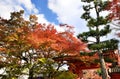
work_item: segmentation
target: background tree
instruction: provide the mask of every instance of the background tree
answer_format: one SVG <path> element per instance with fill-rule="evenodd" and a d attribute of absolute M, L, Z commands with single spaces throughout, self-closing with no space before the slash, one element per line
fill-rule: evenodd
<path fill-rule="evenodd" d="M 116 29 L 114 30 L 119 31 L 120 29 L 120 1 L 118 0 L 110 0 L 108 4 L 105 9 L 109 11 L 108 19 L 112 22 L 110 23 L 114 25 L 113 29 Z M 119 32 L 118 35 L 119 36 L 120 36 Z"/>
<path fill-rule="evenodd" d="M 11 78 L 11 79 L 15 77 L 15 78 L 19 76 L 22 72 L 24 69 L 23 64 L 22 66 L 22 61 L 24 56 L 23 55 L 24 52 L 29 49 L 29 46 L 26 45 L 28 45 L 25 40 L 25 34 L 28 32 L 26 28 L 28 27 L 26 27 L 28 24 L 28 22 L 23 19 L 22 15 L 24 11 L 19 11 L 21 12 L 17 12 L 11 13 L 11 18 L 8 20 L 2 19 L 1 17 L 0 22 L 0 30 L 1 28 L 0 33 L 1 37 L 0 41 L 0 45 L 1 49 L 5 49 L 0 51 L 0 55 L 2 58 L 0 59 L 2 63 L 1 62 L 1 66 L 4 62 L 4 64 L 1 68 L 5 67 L 4 68 L 5 72 L 7 75 L 0 74 L 4 76 L 1 78 Z M 23 27 L 23 31 L 22 29 Z"/>
<path fill-rule="evenodd" d="M 102 79 L 108 79 L 108 75 L 105 64 L 104 55 L 104 51 L 109 50 L 117 49 L 117 45 L 118 41 L 114 39 L 103 41 L 101 41 L 101 37 L 105 36 L 106 35 L 111 32 L 110 26 L 107 24 L 111 21 L 108 20 L 108 16 L 102 16 L 101 13 L 102 12 L 104 11 L 106 6 L 108 2 L 107 1 L 97 0 L 80 0 L 83 2 L 87 4 L 88 5 L 83 5 L 83 10 L 85 11 L 81 17 L 82 18 L 86 20 L 87 22 L 87 26 L 89 27 L 89 31 L 87 32 L 83 32 L 83 33 L 78 35 L 78 38 L 80 38 L 84 41 L 88 43 L 91 42 L 87 39 L 90 37 L 94 37 L 92 38 L 97 40 L 94 42 L 95 41 L 90 41 L 95 43 L 89 44 L 89 48 L 92 50 L 94 51 L 92 52 L 98 52 L 99 57 L 100 61 L 100 63 L 102 74 Z M 92 13 L 91 10 L 94 11 L 94 12 L 96 16 L 92 16 L 91 13 Z"/>
<path fill-rule="evenodd" d="M 23 13 L 25 12 L 21 10 L 20 12 L 15 12 L 11 13 L 11 18 L 7 20 L 1 18 L 0 21 L 0 63 L 0 68 L 4 70 L 6 72 L 3 74 L 1 74 L 2 79 L 8 79 L 6 78 L 12 79 L 12 78 L 16 79 L 21 76 L 24 75 L 28 75 L 29 77 L 29 79 L 33 79 L 33 77 L 37 77 L 40 73 L 41 74 L 45 77 L 47 77 L 50 79 L 54 78 L 56 76 L 57 72 L 61 66 L 65 63 L 61 62 L 57 62 L 53 60 L 54 57 L 70 55 L 75 55 L 79 54 L 79 51 L 87 51 L 86 44 L 74 37 L 72 31 L 72 27 L 68 25 L 60 25 L 66 29 L 64 32 L 59 32 L 55 29 L 53 25 L 40 24 L 37 22 L 37 18 L 35 15 L 31 15 L 28 21 L 23 18 Z"/>

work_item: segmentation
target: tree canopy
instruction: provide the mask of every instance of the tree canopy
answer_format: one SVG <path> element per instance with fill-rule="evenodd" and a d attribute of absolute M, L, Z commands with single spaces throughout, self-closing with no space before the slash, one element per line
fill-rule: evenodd
<path fill-rule="evenodd" d="M 49 79 L 53 77 L 53 73 L 55 75 L 60 66 L 62 66 L 63 63 L 61 62 L 57 62 L 53 60 L 54 57 L 68 55 L 78 55 L 80 51 L 88 51 L 87 46 L 85 43 L 75 37 L 71 31 L 72 30 L 71 26 L 65 24 L 59 26 L 66 28 L 66 29 L 68 29 L 63 32 L 58 32 L 52 24 L 46 25 L 47 24 L 42 24 L 37 22 L 37 17 L 34 15 L 30 15 L 29 20 L 25 20 L 23 17 L 23 15 L 24 11 L 20 10 L 22 11 L 11 13 L 11 18 L 9 19 L 0 18 L 0 63 L 0 68 L 4 70 L 4 73 L 0 75 L 2 79 L 11 78 L 9 79 L 15 78 L 15 79 L 23 75 L 25 75 L 29 76 L 29 79 L 31 79 L 34 77 L 38 76 L 40 74 L 44 74 L 42 75 L 49 78 Z"/>

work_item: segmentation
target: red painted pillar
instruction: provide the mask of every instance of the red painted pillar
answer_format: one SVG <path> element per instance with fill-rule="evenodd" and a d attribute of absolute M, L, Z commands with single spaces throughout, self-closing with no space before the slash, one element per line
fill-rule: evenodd
<path fill-rule="evenodd" d="M 118 55 L 118 64 L 120 67 L 120 55 Z"/>

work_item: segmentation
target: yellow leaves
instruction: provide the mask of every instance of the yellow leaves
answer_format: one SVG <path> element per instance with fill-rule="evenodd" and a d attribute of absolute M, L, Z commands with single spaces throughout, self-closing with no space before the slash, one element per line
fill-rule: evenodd
<path fill-rule="evenodd" d="M 15 33 L 12 34 L 8 36 L 7 36 L 5 40 L 10 41 L 14 41 L 18 40 L 18 35 Z"/>
<path fill-rule="evenodd" d="M 12 77 L 12 79 L 16 79 L 18 78 Z"/>
<path fill-rule="evenodd" d="M 37 60 L 40 62 L 45 63 L 46 62 L 46 58 L 41 58 Z"/>

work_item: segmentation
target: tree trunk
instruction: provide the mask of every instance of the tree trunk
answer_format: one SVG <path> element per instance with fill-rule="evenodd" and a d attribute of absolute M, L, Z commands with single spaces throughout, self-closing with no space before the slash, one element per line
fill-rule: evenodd
<path fill-rule="evenodd" d="M 31 69 L 33 68 L 29 69 L 29 78 L 27 79 L 33 79 L 33 69 Z"/>
<path fill-rule="evenodd" d="M 103 51 L 98 51 L 100 60 L 101 71 L 102 75 L 102 79 L 108 79 L 109 77 L 108 78 L 108 73 L 106 67 L 104 59 L 102 52 Z"/>

